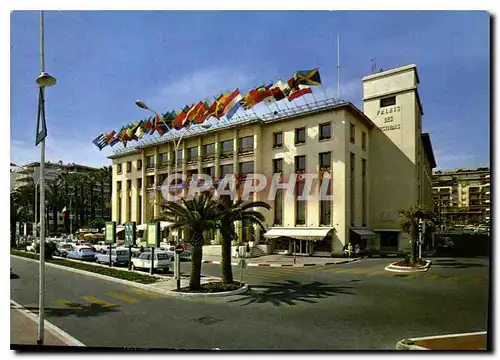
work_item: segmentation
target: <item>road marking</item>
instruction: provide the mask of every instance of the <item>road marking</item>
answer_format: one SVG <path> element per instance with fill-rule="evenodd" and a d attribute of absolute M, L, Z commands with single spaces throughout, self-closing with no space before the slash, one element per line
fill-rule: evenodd
<path fill-rule="evenodd" d="M 88 295 L 90 296 L 84 296 L 83 299 L 91 303 L 100 305 L 103 307 L 115 307 L 119 305 L 117 304 L 111 303 L 101 299 Z"/>
<path fill-rule="evenodd" d="M 141 302 L 137 299 L 132 297 L 127 296 L 127 295 L 111 291 L 105 293 L 107 295 L 114 298 L 119 299 L 128 303 L 136 303 Z"/>
<path fill-rule="evenodd" d="M 56 304 L 64 308 L 73 309 L 81 309 L 81 307 L 79 306 L 74 306 L 74 303 L 71 302 L 64 299 L 58 298 L 57 297 L 56 302 L 55 300 Z"/>
<path fill-rule="evenodd" d="M 139 295 L 140 295 L 154 299 L 162 298 L 166 297 L 152 292 L 150 292 L 135 288 L 131 288 L 126 290 L 129 292 L 133 292 Z"/>

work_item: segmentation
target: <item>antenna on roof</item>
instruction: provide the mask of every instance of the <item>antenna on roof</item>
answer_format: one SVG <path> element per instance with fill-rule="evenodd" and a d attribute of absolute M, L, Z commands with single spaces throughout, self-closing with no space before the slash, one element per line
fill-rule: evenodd
<path fill-rule="evenodd" d="M 372 63 L 372 73 L 375 73 L 377 70 L 376 62 L 376 58 L 371 58 L 373 59 L 370 59 Z"/>

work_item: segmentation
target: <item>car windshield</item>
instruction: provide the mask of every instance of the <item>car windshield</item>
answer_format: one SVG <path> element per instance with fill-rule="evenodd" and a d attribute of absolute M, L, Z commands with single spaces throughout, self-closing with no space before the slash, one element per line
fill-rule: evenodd
<path fill-rule="evenodd" d="M 83 248 L 79 250 L 81 251 L 79 252 L 84 253 L 92 253 L 93 251 L 89 248 Z"/>
<path fill-rule="evenodd" d="M 170 255 L 166 253 L 157 253 L 157 259 L 160 260 L 166 260 L 170 259 Z"/>
<path fill-rule="evenodd" d="M 69 244 L 65 244 L 61 246 L 63 249 L 72 249 L 73 247 L 73 246 Z"/>

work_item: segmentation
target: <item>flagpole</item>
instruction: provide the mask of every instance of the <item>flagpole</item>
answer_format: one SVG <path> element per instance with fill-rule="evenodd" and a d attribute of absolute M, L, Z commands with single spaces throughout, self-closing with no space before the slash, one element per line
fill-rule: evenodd
<path fill-rule="evenodd" d="M 338 87 L 337 91 L 337 95 L 339 102 L 340 100 L 341 95 L 340 84 L 340 43 L 339 36 L 337 33 L 337 87 Z"/>
<path fill-rule="evenodd" d="M 314 95 L 313 89 L 311 89 L 311 96 L 312 94 L 314 101 L 315 99 L 316 104 L 318 102 Z"/>

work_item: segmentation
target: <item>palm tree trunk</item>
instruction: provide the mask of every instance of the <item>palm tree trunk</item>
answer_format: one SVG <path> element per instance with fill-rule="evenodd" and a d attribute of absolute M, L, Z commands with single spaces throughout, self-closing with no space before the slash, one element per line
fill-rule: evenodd
<path fill-rule="evenodd" d="M 11 218 L 10 225 L 10 230 L 11 228 L 10 235 L 11 248 L 16 248 L 16 224 L 17 220 L 14 216 L 14 218 Z"/>
<path fill-rule="evenodd" d="M 58 225 L 57 212 L 57 208 L 54 204 L 52 213 L 53 215 L 53 231 L 56 233 L 58 230 Z"/>
<path fill-rule="evenodd" d="M 233 276 L 231 262 L 231 238 L 223 235 L 222 237 L 221 252 L 221 257 L 222 279 L 223 283 L 229 284 L 233 283 Z"/>
<path fill-rule="evenodd" d="M 417 242 L 415 237 L 414 237 L 411 242 L 410 250 L 409 265 L 414 267 L 417 261 L 417 251 L 416 246 Z"/>
<path fill-rule="evenodd" d="M 102 180 L 100 183 L 101 200 L 100 198 L 101 210 L 101 218 L 104 219 L 105 219 L 104 210 L 105 212 L 104 195 L 104 184 Z"/>
<path fill-rule="evenodd" d="M 191 267 L 191 272 L 190 281 L 189 285 L 190 289 L 196 290 L 201 288 L 201 271 L 202 261 L 203 245 L 198 242 L 199 245 L 193 245 L 193 249 Z M 199 236 L 201 235 L 196 235 Z"/>

